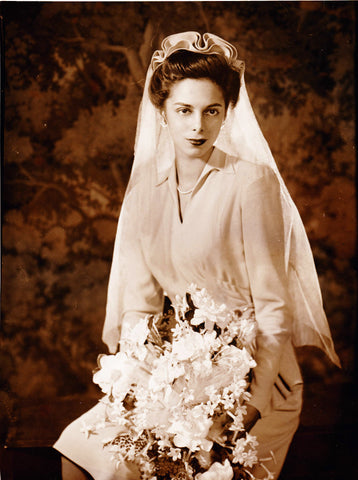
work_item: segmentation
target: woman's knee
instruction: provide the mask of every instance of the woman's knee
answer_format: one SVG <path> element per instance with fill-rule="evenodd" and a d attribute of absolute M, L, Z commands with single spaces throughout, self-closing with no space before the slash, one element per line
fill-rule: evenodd
<path fill-rule="evenodd" d="M 61 463 L 62 479 L 65 480 L 93 480 L 93 477 L 90 475 L 84 470 L 74 463 L 65 457 L 63 455 L 61 458 Z"/>

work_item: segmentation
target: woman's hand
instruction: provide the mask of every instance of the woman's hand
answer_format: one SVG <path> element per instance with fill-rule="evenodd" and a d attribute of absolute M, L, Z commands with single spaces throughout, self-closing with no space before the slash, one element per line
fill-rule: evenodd
<path fill-rule="evenodd" d="M 259 411 L 253 406 L 249 404 L 245 406 L 247 410 L 243 420 L 244 425 L 246 433 L 247 432 L 249 432 L 260 418 L 261 416 Z"/>
<path fill-rule="evenodd" d="M 210 429 L 208 438 L 213 441 L 220 445 L 225 444 L 227 438 L 232 436 L 233 432 L 227 429 L 230 424 L 231 419 L 226 413 L 216 418 L 211 428 Z M 246 413 L 243 418 L 244 430 L 245 431 L 241 432 L 235 437 L 238 438 L 245 436 L 245 432 L 249 432 L 261 417 L 260 413 L 254 406 L 247 404 L 246 407 Z"/>

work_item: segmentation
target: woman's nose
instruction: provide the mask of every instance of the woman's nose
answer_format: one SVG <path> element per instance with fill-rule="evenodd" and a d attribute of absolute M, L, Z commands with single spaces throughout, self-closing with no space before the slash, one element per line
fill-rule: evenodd
<path fill-rule="evenodd" d="M 203 120 L 202 115 L 198 113 L 197 115 L 194 115 L 192 129 L 193 127 L 193 131 L 198 132 L 202 131 L 203 125 Z"/>

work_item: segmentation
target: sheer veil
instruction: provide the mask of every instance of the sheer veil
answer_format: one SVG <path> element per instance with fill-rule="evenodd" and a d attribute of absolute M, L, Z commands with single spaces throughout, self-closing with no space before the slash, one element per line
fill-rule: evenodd
<path fill-rule="evenodd" d="M 123 234 L 125 221 L 136 221 L 127 205 L 127 199 L 131 190 L 148 170 L 154 167 L 156 175 L 160 176 L 161 172 L 166 170 L 173 160 L 174 150 L 167 130 L 161 126 L 159 113 L 149 100 L 148 87 L 154 70 L 173 52 L 182 49 L 209 54 L 224 55 L 232 67 L 240 72 L 241 83 L 239 99 L 235 106 L 229 108 L 224 125 L 214 145 L 232 157 L 270 166 L 276 174 L 281 186 L 281 198 L 285 229 L 285 260 L 290 292 L 292 300 L 293 326 L 293 342 L 296 346 L 314 345 L 324 350 L 333 363 L 341 365 L 335 351 L 327 319 L 323 309 L 321 293 L 312 253 L 304 227 L 297 209 L 283 181 L 269 147 L 258 124 L 247 93 L 244 77 L 244 62 L 237 58 L 237 51 L 234 46 L 217 36 L 209 33 L 202 35 L 196 32 L 185 32 L 172 35 L 164 39 L 161 49 L 154 52 L 151 63 L 147 73 L 144 91 L 138 118 L 134 161 L 119 220 L 108 290 L 106 316 L 103 334 L 103 339 L 113 353 L 116 349 L 118 344 L 121 315 L 122 294 L 125 283 L 125 274 L 122 269 L 125 252 L 121 250 L 121 240 Z"/>

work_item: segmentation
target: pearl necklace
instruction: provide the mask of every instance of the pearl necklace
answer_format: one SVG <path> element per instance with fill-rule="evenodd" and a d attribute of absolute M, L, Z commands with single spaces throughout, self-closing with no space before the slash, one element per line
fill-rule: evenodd
<path fill-rule="evenodd" d="M 184 195 L 188 195 L 192 193 L 194 189 L 194 187 L 190 189 L 185 191 L 183 190 L 181 190 L 179 186 L 177 186 L 177 190 L 180 194 Z"/>

